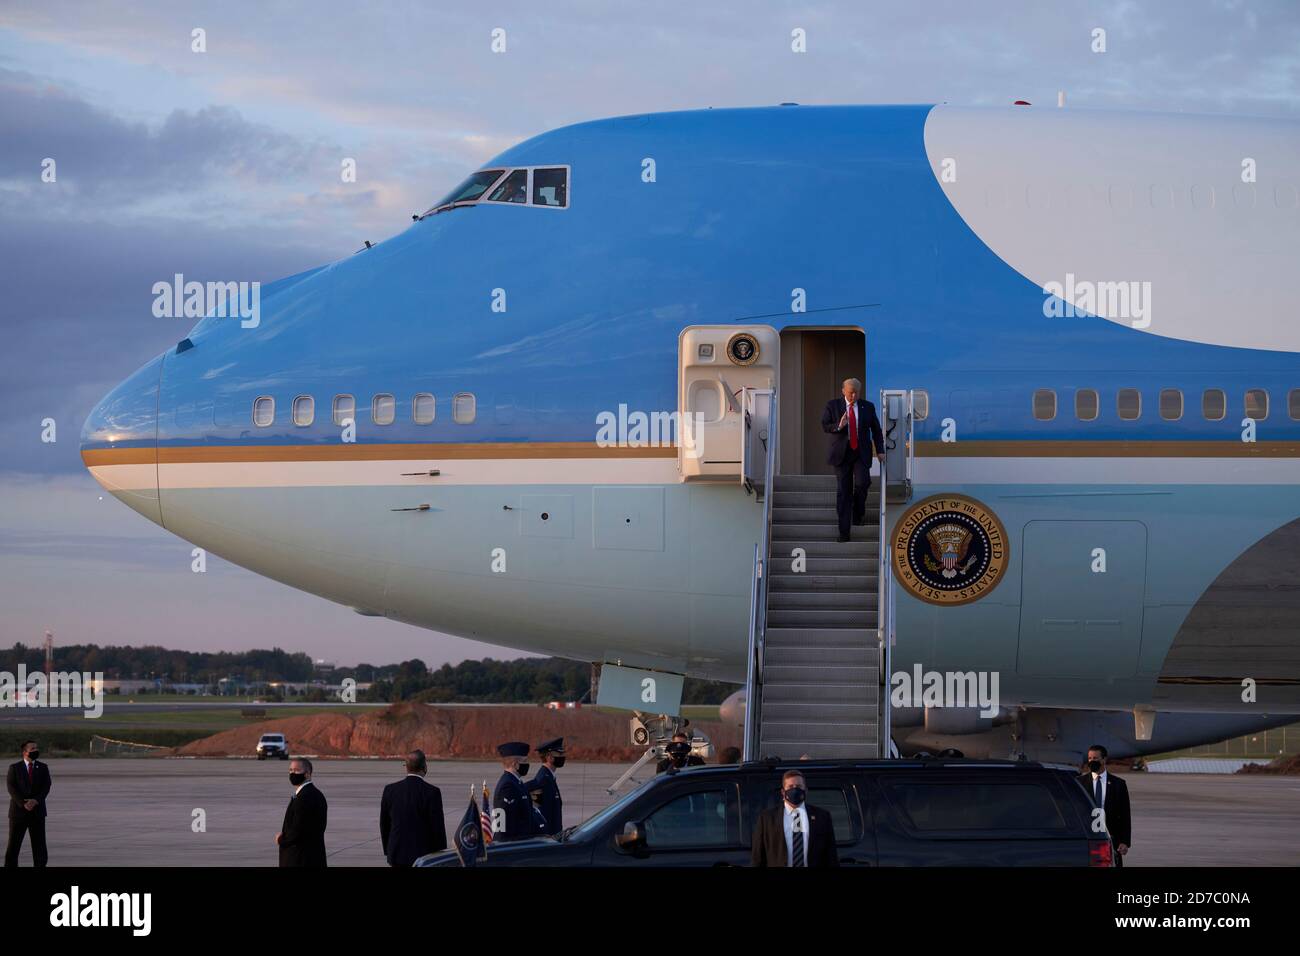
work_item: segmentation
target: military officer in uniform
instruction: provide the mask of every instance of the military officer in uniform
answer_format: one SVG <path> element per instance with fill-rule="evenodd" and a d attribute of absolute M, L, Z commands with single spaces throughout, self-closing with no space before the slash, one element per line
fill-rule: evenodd
<path fill-rule="evenodd" d="M 554 771 L 564 765 L 565 755 L 563 748 L 563 738 L 557 738 L 538 745 L 537 751 L 542 759 L 542 765 L 532 780 L 527 783 L 528 789 L 546 821 L 543 832 L 549 835 L 557 835 L 563 827 L 562 820 L 563 814 L 561 794 L 556 779 Z"/>
<path fill-rule="evenodd" d="M 498 751 L 504 770 L 493 795 L 493 840 L 505 842 L 531 837 L 541 833 L 540 814 L 535 813 L 524 779 L 530 765 L 525 761 L 530 749 L 527 743 L 517 741 L 500 744 Z"/>

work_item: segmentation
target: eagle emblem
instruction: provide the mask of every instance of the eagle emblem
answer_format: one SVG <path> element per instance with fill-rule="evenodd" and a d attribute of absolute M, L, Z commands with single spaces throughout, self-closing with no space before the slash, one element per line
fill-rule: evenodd
<path fill-rule="evenodd" d="M 972 536 L 970 531 L 960 525 L 948 523 L 937 526 L 927 532 L 927 539 L 930 545 L 931 554 L 939 558 L 939 564 L 935 564 L 928 554 L 925 559 L 926 567 L 932 571 L 939 571 L 945 579 L 950 579 L 967 570 L 975 558 L 966 559 Z"/>
<path fill-rule="evenodd" d="M 927 603 L 944 606 L 958 606 L 977 600 L 996 587 L 1004 576 L 1009 560 L 1006 531 L 1001 522 L 991 510 L 975 499 L 952 493 L 928 497 L 910 506 L 895 525 L 892 538 L 893 564 L 896 582 L 911 595 Z"/>

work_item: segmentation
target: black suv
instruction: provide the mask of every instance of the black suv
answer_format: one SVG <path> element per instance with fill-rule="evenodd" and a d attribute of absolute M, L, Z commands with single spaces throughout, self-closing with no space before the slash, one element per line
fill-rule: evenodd
<path fill-rule="evenodd" d="M 796 768 L 806 777 L 808 803 L 827 811 L 832 819 L 841 866 L 1111 866 L 1110 840 L 1091 831 L 1092 800 L 1074 778 L 1077 771 L 1029 762 L 928 759 L 894 759 L 866 761 L 779 761 L 700 767 L 660 774 L 578 826 L 568 828 L 557 837 L 491 844 L 486 865 L 556 866 L 747 866 L 751 856 L 751 837 L 759 812 L 778 803 L 783 771 Z M 422 857 L 416 866 L 459 866 L 455 850 Z"/>

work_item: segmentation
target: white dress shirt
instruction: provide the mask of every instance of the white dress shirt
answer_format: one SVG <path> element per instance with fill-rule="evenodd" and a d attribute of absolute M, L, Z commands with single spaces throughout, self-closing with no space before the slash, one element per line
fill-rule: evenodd
<path fill-rule="evenodd" d="M 809 832 L 809 824 L 806 804 L 795 807 L 783 801 L 784 834 L 787 852 L 787 866 L 794 866 L 793 834 L 798 820 L 798 826 L 803 836 L 803 846 L 804 866 L 808 866 Z"/>
<path fill-rule="evenodd" d="M 305 786 L 311 785 L 312 781 L 310 780 L 306 780 L 295 788 L 295 798 Z"/>

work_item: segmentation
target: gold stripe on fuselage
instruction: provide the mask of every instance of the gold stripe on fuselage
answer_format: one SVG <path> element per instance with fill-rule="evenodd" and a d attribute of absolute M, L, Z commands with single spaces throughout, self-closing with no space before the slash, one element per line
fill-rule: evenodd
<path fill-rule="evenodd" d="M 621 447 L 579 442 L 535 443 L 531 442 L 402 444 L 346 443 L 323 445 L 211 445 L 152 448 L 92 449 L 81 452 L 86 466 L 138 464 L 317 461 L 552 459 L 644 459 L 677 457 L 678 449 L 672 446 Z M 917 441 L 917 457 L 1017 458 L 1300 458 L 1300 443 L 1280 441 L 1242 442 L 1238 441 L 1046 440 L 969 440 L 957 442 Z"/>
<path fill-rule="evenodd" d="M 594 443 L 572 442 L 538 443 L 434 443 L 410 444 L 345 443 L 322 445 L 251 445 L 165 446 L 155 451 L 151 448 L 92 449 L 81 452 L 86 466 L 129 464 L 170 464 L 254 462 L 327 461 L 539 459 L 612 459 L 676 458 L 679 450 L 673 446 L 607 447 Z"/>
<path fill-rule="evenodd" d="M 955 442 L 917 441 L 916 457 L 1026 458 L 1300 458 L 1300 443 L 1283 441 L 1260 441 L 1256 442 L 1224 441 L 1081 440 L 964 440 Z"/>

